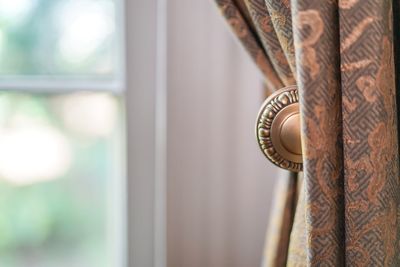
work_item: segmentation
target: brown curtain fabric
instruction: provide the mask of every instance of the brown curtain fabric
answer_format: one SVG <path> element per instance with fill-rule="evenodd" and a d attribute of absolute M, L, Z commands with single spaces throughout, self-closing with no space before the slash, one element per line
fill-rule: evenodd
<path fill-rule="evenodd" d="M 343 157 L 341 132 L 342 128 L 341 107 L 339 32 L 338 4 L 333 1 L 312 1 L 293 1 L 293 27 L 300 102 L 300 110 L 302 118 L 302 135 L 304 167 L 306 198 L 306 209 L 307 222 L 306 226 L 308 262 L 310 266 L 319 266 L 322 262 L 328 266 L 343 266 L 345 247 L 344 240 Z"/>
<path fill-rule="evenodd" d="M 268 228 L 264 253 L 263 266 L 285 266 L 287 260 L 288 254 L 290 235 L 292 229 L 295 211 L 298 195 L 298 183 L 302 183 L 297 178 L 297 174 L 293 173 L 289 173 L 284 172 L 279 178 L 275 190 L 270 222 Z"/>
<path fill-rule="evenodd" d="M 258 37 L 252 27 L 253 23 L 249 22 L 250 18 L 246 21 L 245 13 L 246 15 L 248 10 L 244 10 L 244 6 L 238 4 L 233 0 L 220 0 L 216 2 L 219 5 L 221 12 L 228 22 L 233 31 L 258 67 L 265 76 L 265 83 L 268 90 L 273 91 L 277 90 L 283 86 L 283 84 L 272 65 L 271 61 L 262 47 Z M 242 6 L 242 11 L 240 8 Z"/>
<path fill-rule="evenodd" d="M 400 266 L 400 230 L 399 142 L 396 99 L 400 99 L 394 80 L 400 81 L 400 75 L 396 75 L 395 61 L 400 62 L 400 57 L 393 53 L 400 50 L 393 42 L 400 39 L 400 27 L 396 23 L 400 5 L 398 0 L 328 0 L 215 0 L 229 23 L 265 76 L 266 84 L 271 91 L 296 83 L 299 89 L 304 169 L 304 181 L 293 175 L 287 179 L 287 186 L 277 192 L 276 199 L 281 199 L 272 218 L 282 226 L 275 227 L 274 238 L 267 241 L 265 266 Z"/>

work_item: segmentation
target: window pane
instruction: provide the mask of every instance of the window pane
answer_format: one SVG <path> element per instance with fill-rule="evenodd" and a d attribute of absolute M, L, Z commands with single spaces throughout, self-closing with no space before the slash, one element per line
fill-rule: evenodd
<path fill-rule="evenodd" d="M 15 267 L 115 267 L 112 248 L 119 240 L 115 233 L 121 218 L 116 212 L 121 206 L 121 188 L 114 190 L 117 182 L 122 180 L 121 173 L 122 156 L 121 107 L 119 99 L 111 94 L 101 93 L 77 93 L 62 95 L 38 95 L 4 92 L 0 96 L 0 266 Z"/>
<path fill-rule="evenodd" d="M 99 78 L 112 78 L 116 71 L 117 51 L 118 51 L 116 43 L 115 2 L 110 0 L 0 0 L 0 59 L 0 75 L 72 75 L 95 76 Z"/>

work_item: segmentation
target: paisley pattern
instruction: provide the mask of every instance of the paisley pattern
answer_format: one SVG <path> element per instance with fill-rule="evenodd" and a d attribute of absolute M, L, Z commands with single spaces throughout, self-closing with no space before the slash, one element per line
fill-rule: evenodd
<path fill-rule="evenodd" d="M 295 81 L 299 89 L 302 137 L 304 180 L 295 177 L 287 178 L 287 186 L 277 192 L 274 220 L 274 234 L 268 236 L 264 266 L 400 266 L 400 205 L 398 108 L 396 102 L 400 101 L 400 45 L 400 29 L 399 25 L 400 1 L 364 0 L 236 0 L 216 0 L 238 36 L 246 47 L 252 47 L 252 51 L 262 51 L 265 75 L 271 89 L 276 89 L 282 84 Z M 233 7 L 247 19 L 239 20 L 231 10 L 227 16 L 227 7 Z"/>

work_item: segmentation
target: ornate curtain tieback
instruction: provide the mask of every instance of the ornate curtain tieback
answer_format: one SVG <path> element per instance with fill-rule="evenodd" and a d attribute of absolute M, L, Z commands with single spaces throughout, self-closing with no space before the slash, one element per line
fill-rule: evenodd
<path fill-rule="evenodd" d="M 259 146 L 263 153 L 271 162 L 280 167 L 290 171 L 297 172 L 302 171 L 302 153 L 300 129 L 300 119 L 297 86 L 288 86 L 277 91 L 272 94 L 266 99 L 261 108 L 258 115 L 256 125 L 256 135 Z"/>

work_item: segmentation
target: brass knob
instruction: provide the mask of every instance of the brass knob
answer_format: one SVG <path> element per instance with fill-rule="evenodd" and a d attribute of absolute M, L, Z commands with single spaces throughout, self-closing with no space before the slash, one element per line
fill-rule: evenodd
<path fill-rule="evenodd" d="M 300 119 L 297 86 L 288 86 L 277 91 L 272 94 L 266 99 L 261 108 L 257 118 L 256 129 L 256 135 L 259 146 L 264 154 L 271 162 L 280 167 L 295 172 L 302 171 L 302 153 L 300 127 Z"/>

